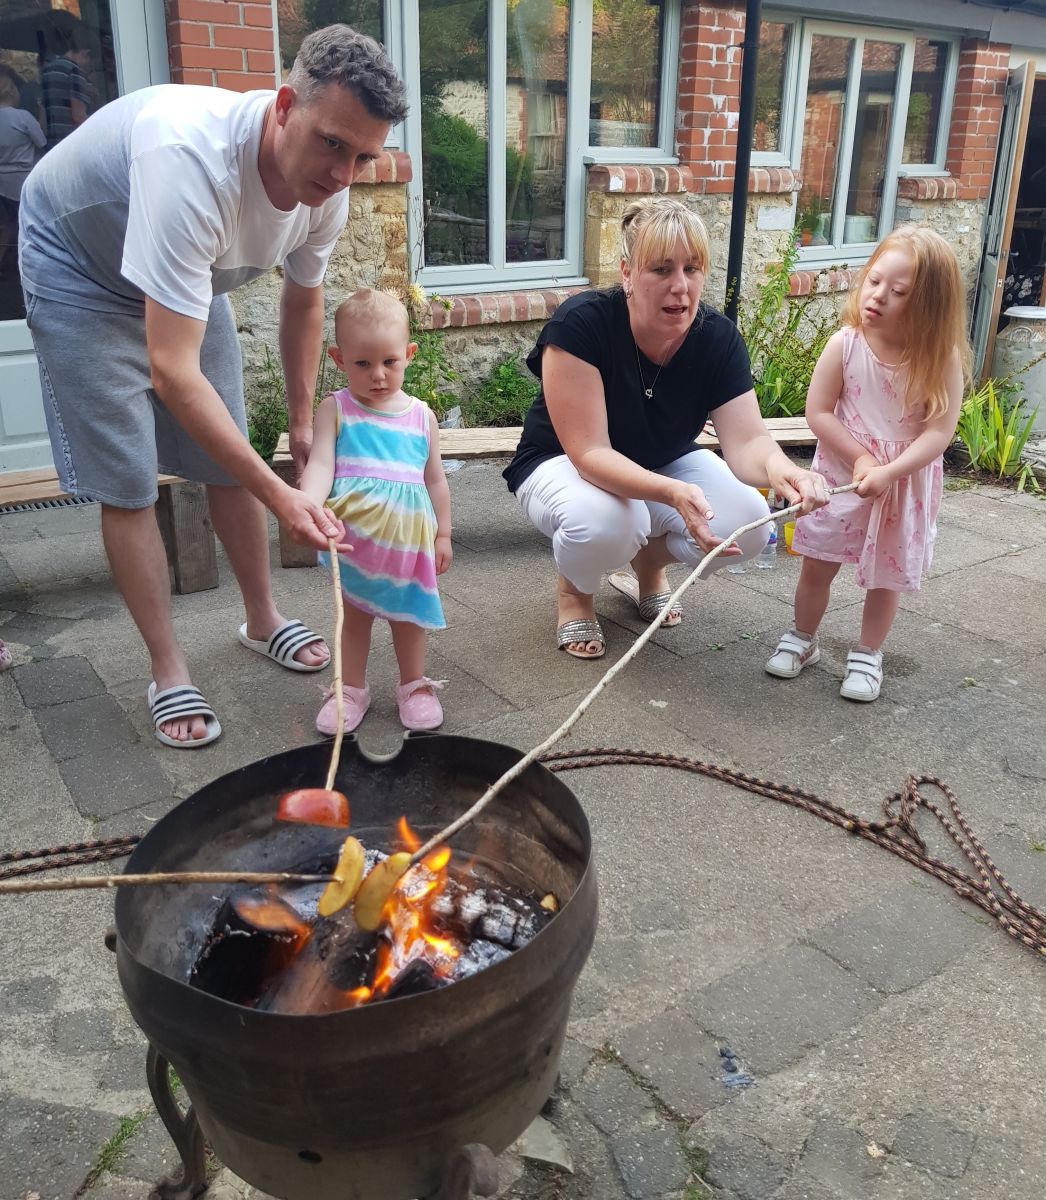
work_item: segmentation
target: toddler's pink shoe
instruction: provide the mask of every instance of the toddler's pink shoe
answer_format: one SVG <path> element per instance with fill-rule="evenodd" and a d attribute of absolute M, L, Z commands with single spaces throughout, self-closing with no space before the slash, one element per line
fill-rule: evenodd
<path fill-rule="evenodd" d="M 354 731 L 361 723 L 370 705 L 371 698 L 368 687 L 358 688 L 348 685 L 342 685 L 342 692 L 344 711 L 344 732 L 348 733 Z M 334 736 L 337 731 L 338 723 L 337 703 L 332 685 L 324 693 L 324 702 L 316 718 L 315 726 L 318 732 L 326 736 Z"/>
<path fill-rule="evenodd" d="M 436 680 L 423 676 L 416 680 L 397 686 L 396 696 L 401 723 L 407 730 L 430 730 L 438 728 L 443 722 L 444 718 L 443 710 L 435 691 L 444 687 L 447 680 Z"/>

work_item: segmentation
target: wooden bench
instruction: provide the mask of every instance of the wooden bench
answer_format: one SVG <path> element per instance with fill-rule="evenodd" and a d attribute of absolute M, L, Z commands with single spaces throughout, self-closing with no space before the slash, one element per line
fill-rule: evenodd
<path fill-rule="evenodd" d="M 205 486 L 162 474 L 158 478 L 159 496 L 156 506 L 157 518 L 172 572 L 174 589 L 181 594 L 216 588 L 218 580 L 215 540 L 209 517 Z M 61 499 L 67 497 L 59 485 L 54 467 L 36 470 L 0 473 L 0 517 L 7 506 Z"/>
<path fill-rule="evenodd" d="M 507 459 L 514 454 L 522 432 L 522 427 L 441 429 L 440 434 L 441 458 L 460 460 Z M 768 418 L 765 423 L 774 439 L 782 446 L 812 446 L 817 442 L 804 417 Z M 314 566 L 316 562 L 316 552 L 294 543 L 281 525 L 279 532 L 280 558 L 282 567 Z M 290 455 L 288 434 L 283 434 L 280 440 L 272 462 L 273 469 L 284 481 L 296 487 L 296 472 Z M 703 433 L 695 440 L 698 447 L 716 447 L 719 441 L 712 433 Z"/>

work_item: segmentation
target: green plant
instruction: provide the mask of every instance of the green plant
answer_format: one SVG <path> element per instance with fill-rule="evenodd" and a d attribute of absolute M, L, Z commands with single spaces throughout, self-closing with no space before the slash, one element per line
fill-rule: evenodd
<path fill-rule="evenodd" d="M 957 435 L 967 450 L 971 468 L 1014 481 L 1019 492 L 1028 488 L 1038 493 L 1041 488 L 1030 464 L 1021 460 L 1038 409 L 1023 419 L 1020 388 L 1010 379 L 1001 380 L 988 379 L 966 396 L 962 404 L 957 430 Z"/>
<path fill-rule="evenodd" d="M 451 367 L 446 355 L 442 331 L 421 328 L 419 310 L 423 304 L 427 306 L 424 294 L 417 285 L 410 285 L 407 306 L 410 317 L 410 339 L 418 347 L 405 373 L 403 387 L 405 392 L 422 400 L 432 409 L 439 421 L 457 404 L 457 398 L 453 392 L 447 390 L 447 386 L 458 382 L 461 376 Z M 433 300 L 449 309 L 449 303 L 434 295 Z"/>
<path fill-rule="evenodd" d="M 521 365 L 520 354 L 516 353 L 496 364 L 478 390 L 462 401 L 463 420 L 467 426 L 512 426 L 521 424 L 526 413 L 537 396 L 539 388 L 538 381 Z"/>
<path fill-rule="evenodd" d="M 791 274 L 798 259 L 799 243 L 794 234 L 782 260 L 771 268 L 758 290 L 754 307 L 741 307 L 738 320 L 739 329 L 749 351 L 760 412 L 765 417 L 797 416 L 804 412 L 807 394 L 814 367 L 837 324 L 834 314 L 814 315 L 810 308 L 813 296 L 797 300 L 789 298 Z"/>
<path fill-rule="evenodd" d="M 285 382 L 280 359 L 266 345 L 262 348 L 264 356 L 259 372 L 254 380 L 247 412 L 248 437 L 253 448 L 267 462 L 271 462 L 281 435 L 289 430 Z M 329 342 L 324 339 L 314 390 L 313 409 L 331 389 L 336 373 L 327 353 Z"/>

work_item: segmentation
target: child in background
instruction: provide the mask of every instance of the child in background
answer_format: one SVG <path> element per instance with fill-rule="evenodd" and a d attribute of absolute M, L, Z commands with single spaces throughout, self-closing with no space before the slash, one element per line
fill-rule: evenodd
<path fill-rule="evenodd" d="M 444 684 L 425 676 L 426 630 L 446 627 L 435 578 L 448 569 L 452 559 L 449 490 L 440 457 L 437 420 L 427 405 L 400 390 L 405 370 L 417 347 L 409 341 L 409 320 L 404 306 L 390 294 L 363 288 L 344 301 L 335 314 L 335 344 L 328 353 L 350 386 L 324 398 L 315 415 L 313 447 L 300 486 L 317 504 L 325 504 L 343 522 L 348 549 L 339 555 L 341 585 L 346 603 L 342 644 L 344 728 L 347 733 L 359 726 L 371 702 L 366 673 L 374 617 L 389 620 L 400 677 L 396 693 L 401 723 L 408 729 L 435 729 L 444 721 L 436 690 Z M 315 725 L 321 734 L 334 735 L 338 725 L 333 687 L 327 691 Z"/>
<path fill-rule="evenodd" d="M 931 562 L 942 483 L 942 454 L 953 439 L 971 359 L 965 323 L 965 289 L 956 256 L 944 238 L 926 227 L 904 226 L 893 231 L 876 248 L 843 309 L 842 327 L 827 343 L 812 375 L 805 416 L 818 439 L 813 465 L 833 487 L 857 481 L 857 492 L 834 496 L 828 505 L 797 520 L 792 548 L 804 557 L 795 598 L 795 628 L 783 636 L 765 671 L 789 680 L 820 658 L 816 635 L 829 601 L 831 585 L 842 563 L 856 563 L 856 583 L 866 591 L 859 645 L 849 653 L 840 694 L 847 699 L 869 702 L 879 697 L 883 675 L 881 649 L 894 620 L 902 593 L 918 591 Z"/>

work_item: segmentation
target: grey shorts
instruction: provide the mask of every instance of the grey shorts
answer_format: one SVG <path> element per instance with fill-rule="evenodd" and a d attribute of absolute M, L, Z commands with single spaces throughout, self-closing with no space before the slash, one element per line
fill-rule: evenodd
<path fill-rule="evenodd" d="M 205 484 L 234 485 L 238 482 L 214 462 L 190 437 L 161 402 L 151 386 L 143 317 L 81 308 L 26 293 L 27 322 L 38 358 L 44 407 L 56 469 L 63 489 L 72 495 L 92 498 L 117 507 L 142 509 L 157 501 L 157 473 L 171 474 Z M 246 424 L 240 348 L 229 298 L 223 295 L 214 298 L 201 350 L 201 368 L 245 436 Z"/>

